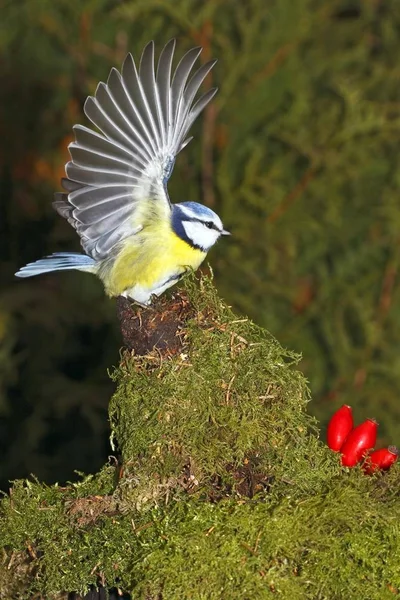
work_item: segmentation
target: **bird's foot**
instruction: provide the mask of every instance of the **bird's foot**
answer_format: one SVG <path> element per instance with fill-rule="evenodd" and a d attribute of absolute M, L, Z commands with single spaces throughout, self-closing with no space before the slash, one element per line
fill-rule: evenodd
<path fill-rule="evenodd" d="M 137 300 L 133 299 L 134 298 L 129 298 L 133 305 L 135 305 L 143 309 L 150 310 L 154 310 L 154 307 L 150 305 L 152 304 L 150 303 L 142 303 Z"/>

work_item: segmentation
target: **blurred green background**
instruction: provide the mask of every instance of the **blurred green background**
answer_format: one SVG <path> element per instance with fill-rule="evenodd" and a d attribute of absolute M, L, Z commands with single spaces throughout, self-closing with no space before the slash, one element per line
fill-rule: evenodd
<path fill-rule="evenodd" d="M 373 416 L 380 421 L 380 443 L 400 443 L 400 310 L 399 283 L 400 195 L 400 4 L 398 0 L 322 1 L 312 0 L 56 0 L 0 1 L 0 264 L 2 289 L 0 299 L 0 482 L 32 473 L 49 482 L 73 479 L 75 469 L 95 472 L 108 455 L 107 403 L 113 388 L 106 370 L 119 362 L 120 336 L 113 301 L 106 299 L 96 278 L 80 273 L 59 273 L 19 282 L 12 274 L 22 265 L 54 251 L 80 249 L 75 233 L 51 208 L 53 192 L 59 190 L 73 123 L 85 122 L 81 105 L 113 66 L 120 66 L 128 50 L 137 58 L 147 41 L 155 39 L 158 51 L 172 37 L 178 38 L 178 56 L 194 45 L 203 45 L 202 61 L 216 56 L 219 61 L 206 85 L 219 85 L 220 93 L 194 126 L 195 139 L 179 157 L 170 185 L 170 195 L 175 201 L 192 200 L 204 202 L 219 212 L 233 236 L 222 240 L 209 256 L 220 293 L 239 312 L 268 328 L 283 344 L 302 353 L 301 369 L 307 374 L 314 398 L 309 407 L 325 427 L 329 415 L 344 402 L 353 405 L 357 420 Z"/>

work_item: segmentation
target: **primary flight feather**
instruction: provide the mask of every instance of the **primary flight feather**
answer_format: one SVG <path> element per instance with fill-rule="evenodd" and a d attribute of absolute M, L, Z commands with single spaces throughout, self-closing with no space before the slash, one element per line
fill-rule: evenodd
<path fill-rule="evenodd" d="M 191 75 L 202 48 L 194 48 L 185 54 L 173 73 L 172 66 L 176 40 L 170 40 L 162 51 L 155 70 L 154 43 L 150 42 L 143 51 L 138 70 L 131 54 L 126 57 L 120 73 L 113 67 L 106 83 L 99 83 L 94 96 L 87 98 L 83 111 L 99 132 L 80 125 L 74 125 L 75 141 L 69 145 L 71 159 L 66 165 L 66 177 L 62 181 L 63 193 L 57 193 L 53 208 L 72 225 L 79 235 L 85 254 L 58 253 L 26 265 L 15 274 L 20 278 L 56 270 L 76 269 L 97 274 L 103 282 L 108 295 L 129 297 L 141 304 L 150 304 L 152 295 L 158 296 L 182 277 L 188 269 L 197 269 L 211 247 L 221 235 L 227 234 L 218 215 L 208 208 L 195 202 L 170 203 L 166 185 L 173 169 L 176 156 L 190 140 L 186 135 L 195 120 L 218 90 L 211 89 L 196 99 L 200 86 L 216 61 L 207 62 Z"/>

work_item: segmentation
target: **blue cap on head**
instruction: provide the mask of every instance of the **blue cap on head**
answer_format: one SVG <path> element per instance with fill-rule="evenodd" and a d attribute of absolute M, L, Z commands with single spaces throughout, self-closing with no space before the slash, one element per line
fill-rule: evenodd
<path fill-rule="evenodd" d="M 208 218 L 214 220 L 217 216 L 215 212 L 211 209 L 204 205 L 196 202 L 190 201 L 186 201 L 188 202 L 183 202 L 176 205 L 184 209 L 186 208 L 188 209 L 200 218 L 204 220 Z"/>

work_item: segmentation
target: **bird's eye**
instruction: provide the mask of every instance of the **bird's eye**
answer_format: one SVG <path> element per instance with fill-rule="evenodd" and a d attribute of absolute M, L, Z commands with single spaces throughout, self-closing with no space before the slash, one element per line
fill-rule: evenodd
<path fill-rule="evenodd" d="M 214 225 L 213 222 L 206 222 L 205 224 L 207 228 L 212 229 Z"/>

